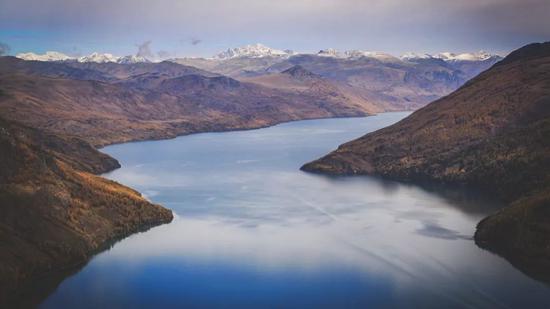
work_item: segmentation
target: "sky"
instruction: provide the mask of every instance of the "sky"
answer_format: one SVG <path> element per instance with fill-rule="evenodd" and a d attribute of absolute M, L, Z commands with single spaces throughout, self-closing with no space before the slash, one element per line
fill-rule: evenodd
<path fill-rule="evenodd" d="M 550 40 L 550 0 L 359 0 L 179 0 L 0 0 L 0 54 L 16 54 L 22 52 L 41 53 L 52 50 L 75 56 L 88 54 L 95 51 L 112 53 L 116 55 L 141 54 L 156 58 L 191 56 L 211 56 L 227 48 L 259 43 L 278 49 L 289 49 L 301 52 L 316 52 L 321 49 L 334 48 L 341 50 L 356 49 L 387 52 L 398 56 L 406 52 L 435 53 L 444 51 L 469 52 L 483 50 L 503 55 L 525 44 Z"/>

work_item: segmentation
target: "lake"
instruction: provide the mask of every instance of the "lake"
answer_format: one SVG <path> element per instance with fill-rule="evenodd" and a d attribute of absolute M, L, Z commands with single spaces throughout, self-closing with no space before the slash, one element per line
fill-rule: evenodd
<path fill-rule="evenodd" d="M 109 146 L 101 150 L 120 160 L 123 167 L 104 176 L 136 189 L 149 199 L 173 210 L 175 217 L 173 222 L 127 238 L 95 257 L 78 272 L 64 280 L 54 292 L 40 305 L 44 308 L 153 307 L 276 307 L 298 308 L 315 307 L 485 307 L 550 308 L 550 290 L 548 286 L 529 278 L 498 256 L 478 248 L 472 239 L 477 222 L 500 206 L 488 198 L 460 188 L 412 185 L 370 177 L 330 177 L 301 172 L 299 166 L 334 149 L 341 143 L 396 122 L 410 113 L 387 113 L 370 117 L 299 121 L 257 130 L 189 135 L 170 140 L 139 142 Z"/>

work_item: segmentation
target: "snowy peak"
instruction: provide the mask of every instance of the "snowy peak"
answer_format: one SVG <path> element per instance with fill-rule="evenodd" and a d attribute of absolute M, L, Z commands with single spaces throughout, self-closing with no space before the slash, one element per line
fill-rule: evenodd
<path fill-rule="evenodd" d="M 331 48 L 327 49 L 321 50 L 317 53 L 318 56 L 327 57 L 341 58 L 343 57 L 342 53 L 335 49 Z"/>
<path fill-rule="evenodd" d="M 435 58 L 431 55 L 426 53 L 422 54 L 418 54 L 413 52 L 408 52 L 400 56 L 400 58 L 403 60 L 407 60 L 424 59 L 428 59 Z"/>
<path fill-rule="evenodd" d="M 95 52 L 89 55 L 80 57 L 72 57 L 62 53 L 53 51 L 49 51 L 44 54 L 36 54 L 31 52 L 27 53 L 20 53 L 16 55 L 16 57 L 24 60 L 35 61 L 75 61 L 83 63 L 91 62 L 96 63 L 110 63 L 108 62 L 126 64 L 146 62 L 150 62 L 149 60 L 141 56 L 131 55 L 120 57 L 115 56 L 109 53 L 99 53 Z"/>
<path fill-rule="evenodd" d="M 101 54 L 96 52 L 93 53 L 87 56 L 80 57 L 76 60 L 79 62 L 93 62 L 98 63 L 117 62 L 119 58 L 120 57 L 113 56 L 112 54 L 108 53 Z"/>
<path fill-rule="evenodd" d="M 295 54 L 291 51 L 287 50 L 286 51 L 274 49 L 258 43 L 253 45 L 248 45 L 240 47 L 227 49 L 227 50 L 218 54 L 213 57 L 214 59 L 223 60 L 242 57 L 259 58 L 268 56 L 283 57 L 287 57 Z"/>
<path fill-rule="evenodd" d="M 30 52 L 26 53 L 20 53 L 16 55 L 16 57 L 24 60 L 35 61 L 60 61 L 73 60 L 74 58 L 62 53 L 53 51 L 48 51 L 44 54 L 38 54 Z"/>
<path fill-rule="evenodd" d="M 500 59 L 501 57 L 497 55 L 491 54 L 484 51 L 480 51 L 475 53 L 459 53 L 459 54 L 448 52 L 444 52 L 433 55 L 429 54 L 425 54 L 407 53 L 399 57 L 403 60 L 431 59 L 439 59 L 447 62 L 466 61 L 484 61 L 490 59 Z"/>
<path fill-rule="evenodd" d="M 140 56 L 132 55 L 127 55 L 129 56 L 125 56 L 118 58 L 117 63 L 125 64 L 140 63 L 146 63 L 150 62 L 149 60 L 144 57 Z"/>
<path fill-rule="evenodd" d="M 480 51 L 476 53 L 465 53 L 457 54 L 449 52 L 445 52 L 441 53 L 433 57 L 438 58 L 447 61 L 483 61 L 491 58 L 495 55 L 492 55 L 484 51 Z"/>
<path fill-rule="evenodd" d="M 349 51 L 345 51 L 344 53 L 347 58 L 357 59 L 358 58 L 364 57 L 371 58 L 382 61 L 396 61 L 400 60 L 394 56 L 387 53 L 373 51 L 351 50 Z"/>
<path fill-rule="evenodd" d="M 342 52 L 335 49 L 330 48 L 328 49 L 320 50 L 317 54 L 317 56 L 328 57 L 340 58 L 345 59 L 352 59 L 369 58 L 384 62 L 399 61 L 399 58 L 387 53 L 374 51 L 354 50 L 349 50 Z"/>

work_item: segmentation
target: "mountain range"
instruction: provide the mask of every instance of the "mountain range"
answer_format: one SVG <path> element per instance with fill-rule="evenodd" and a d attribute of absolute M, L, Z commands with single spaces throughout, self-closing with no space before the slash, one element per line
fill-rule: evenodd
<path fill-rule="evenodd" d="M 322 50 L 315 54 L 299 53 L 289 50 L 274 49 L 261 44 L 255 44 L 229 49 L 209 58 L 175 58 L 168 61 L 201 69 L 205 71 L 228 76 L 238 80 L 243 79 L 251 83 L 256 82 L 252 77 L 279 73 L 297 65 L 320 76 L 364 106 L 369 106 L 367 112 L 372 113 L 403 110 L 414 110 L 453 91 L 465 82 L 499 61 L 502 57 L 484 52 L 455 54 L 447 52 L 433 55 L 426 54 L 420 55 L 410 53 L 397 57 L 387 53 L 356 50 L 340 52 L 334 49 Z M 111 54 L 94 53 L 88 56 L 73 57 L 57 52 L 48 52 L 42 55 L 31 53 L 18 54 L 17 57 L 24 60 L 60 62 L 69 64 L 82 63 L 109 63 L 132 64 L 150 62 L 147 58 L 135 56 L 116 57 Z M 268 79 L 260 78 L 263 86 Z M 269 88 L 278 88 L 277 84 Z"/>
<path fill-rule="evenodd" d="M 481 51 L 474 53 L 460 53 L 444 52 L 436 54 L 418 54 L 410 52 L 397 57 L 384 52 L 356 50 L 349 50 L 341 52 L 335 49 L 330 48 L 321 50 L 316 55 L 340 58 L 353 58 L 368 57 L 380 60 L 393 60 L 397 59 L 404 60 L 433 58 L 440 59 L 447 61 L 483 61 L 492 58 L 500 58 L 500 56 Z M 32 52 L 22 53 L 18 53 L 16 57 L 24 60 L 45 61 L 68 61 L 75 60 L 81 62 L 125 62 L 118 60 L 125 59 L 132 59 L 133 62 L 146 62 L 151 61 L 144 57 L 135 55 L 119 57 L 109 53 L 101 53 L 95 52 L 87 56 L 72 56 L 56 51 L 48 51 L 43 54 L 37 54 Z M 259 43 L 234 48 L 230 48 L 217 54 L 210 58 L 175 58 L 178 59 L 202 59 L 223 61 L 238 58 L 253 58 L 274 57 L 287 58 L 296 55 L 309 53 L 300 53 L 288 49 L 284 50 L 274 49 Z"/>
<path fill-rule="evenodd" d="M 333 49 L 322 50 L 315 54 L 304 54 L 288 51 L 276 50 L 257 44 L 229 50 L 212 58 L 181 58 L 169 60 L 174 62 L 203 69 L 208 71 L 254 82 L 253 77 L 278 73 L 298 65 L 330 81 L 335 86 L 373 107 L 372 112 L 407 110 L 416 109 L 455 90 L 465 82 L 491 66 L 503 58 L 485 52 L 460 54 L 446 53 L 418 56 L 410 54 L 400 57 L 396 57 L 386 53 L 353 50 L 341 53 Z"/>
<path fill-rule="evenodd" d="M 314 78 L 317 82 L 304 87 L 316 87 L 311 90 L 269 87 L 170 62 L 121 64 L 109 62 L 105 63 L 55 62 L 26 61 L 12 57 L 0 57 L 0 112 L 10 119 L 54 133 L 69 134 L 82 138 L 97 146 L 133 140 L 166 138 L 197 132 L 256 128 L 292 120 L 333 117 L 366 116 L 369 112 L 367 106 L 361 105 L 319 77 Z"/>
<path fill-rule="evenodd" d="M 89 62 L 103 63 L 110 62 L 121 63 L 125 64 L 128 63 L 151 62 L 144 57 L 135 55 L 130 55 L 119 57 L 113 55 L 109 53 L 101 53 L 95 52 L 87 56 L 75 57 L 64 54 L 60 52 L 53 51 L 49 51 L 43 54 L 38 54 L 30 52 L 26 53 L 20 53 L 16 55 L 16 57 L 24 60 L 33 61 L 66 61 Z"/>

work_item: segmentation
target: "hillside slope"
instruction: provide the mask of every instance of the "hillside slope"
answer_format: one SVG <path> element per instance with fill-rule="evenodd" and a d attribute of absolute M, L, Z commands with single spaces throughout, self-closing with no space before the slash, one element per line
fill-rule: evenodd
<path fill-rule="evenodd" d="M 350 87 L 340 87 L 325 78 L 306 69 L 299 65 L 295 65 L 281 72 L 260 75 L 252 77 L 241 78 L 240 80 L 260 85 L 268 88 L 299 92 L 304 95 L 312 97 L 317 97 L 337 105 L 345 105 L 354 106 L 358 108 L 372 113 L 383 112 L 384 109 L 360 97 L 353 91 L 349 91 Z"/>
<path fill-rule="evenodd" d="M 292 89 L 277 89 L 240 81 L 169 62 L 126 65 L 110 63 L 97 64 L 57 63 L 42 63 L 21 60 L 11 57 L 0 57 L 0 111 L 4 117 L 55 133 L 75 135 L 88 141 L 97 146 L 126 141 L 174 137 L 178 135 L 198 132 L 256 128 L 293 120 L 334 117 L 366 116 L 370 112 L 366 106 L 359 105 L 349 98 L 342 96 L 331 97 L 319 92 L 303 92 Z"/>
<path fill-rule="evenodd" d="M 14 297 L 14 291 L 19 291 L 37 278 L 83 263 L 92 255 L 119 239 L 152 226 L 172 221 L 172 212 L 162 207 L 150 203 L 137 192 L 117 183 L 94 175 L 119 167 L 118 161 L 99 152 L 82 140 L 45 133 L 13 122 L 0 119 L 0 304 Z"/>
<path fill-rule="evenodd" d="M 453 93 L 424 107 L 398 123 L 342 145 L 335 151 L 320 159 L 304 165 L 302 170 L 334 174 L 375 174 L 403 180 L 426 180 L 473 185 L 495 193 L 503 199 L 511 202 L 511 206 L 479 223 L 476 239 L 478 244 L 501 254 L 526 271 L 536 264 L 539 270 L 546 270 L 546 278 L 550 279 L 550 165 L 550 43 L 528 45 L 512 53 L 502 61 L 470 81 Z"/>

